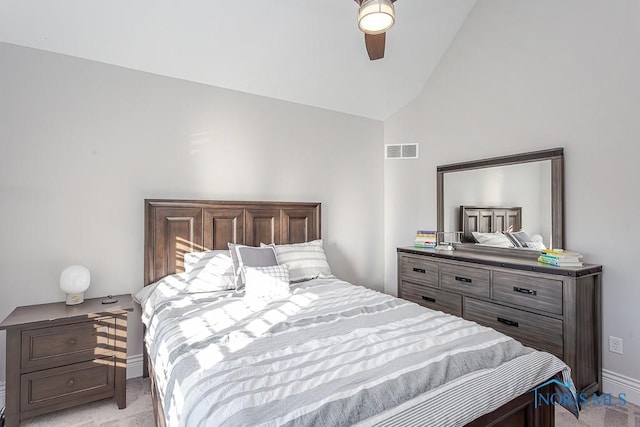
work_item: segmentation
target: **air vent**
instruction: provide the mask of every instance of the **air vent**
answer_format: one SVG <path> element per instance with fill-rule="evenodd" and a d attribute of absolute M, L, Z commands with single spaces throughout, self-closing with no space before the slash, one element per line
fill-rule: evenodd
<path fill-rule="evenodd" d="M 418 144 L 385 144 L 385 159 L 413 159 L 418 158 Z"/>

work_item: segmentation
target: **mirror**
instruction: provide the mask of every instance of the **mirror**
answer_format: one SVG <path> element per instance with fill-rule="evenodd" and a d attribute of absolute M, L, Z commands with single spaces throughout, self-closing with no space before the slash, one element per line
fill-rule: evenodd
<path fill-rule="evenodd" d="M 463 231 L 462 243 L 456 244 L 456 249 L 478 250 L 505 254 L 505 250 L 514 253 L 514 248 L 505 246 L 514 246 L 521 251 L 539 253 L 541 243 L 547 248 L 562 248 L 564 242 L 563 211 L 563 148 L 546 150 L 440 166 L 437 169 L 437 185 L 438 231 Z M 491 233 L 498 231 L 526 232 L 508 234 L 494 242 L 476 243 L 477 237 L 494 237 L 484 234 L 473 236 L 472 232 Z"/>

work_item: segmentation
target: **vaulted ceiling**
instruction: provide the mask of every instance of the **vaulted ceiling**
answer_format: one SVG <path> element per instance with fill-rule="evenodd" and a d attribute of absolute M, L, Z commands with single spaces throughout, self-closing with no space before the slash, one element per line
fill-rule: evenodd
<path fill-rule="evenodd" d="M 0 41 L 55 52 L 143 71 L 381 120 L 386 119 L 417 96 L 477 0 L 400 0 L 396 2 L 396 25 L 388 32 L 385 59 L 370 62 L 365 51 L 363 34 L 358 30 L 356 20 L 358 5 L 352 0 L 202 0 L 180 1 L 158 0 L 5 0 L 0 3 Z"/>

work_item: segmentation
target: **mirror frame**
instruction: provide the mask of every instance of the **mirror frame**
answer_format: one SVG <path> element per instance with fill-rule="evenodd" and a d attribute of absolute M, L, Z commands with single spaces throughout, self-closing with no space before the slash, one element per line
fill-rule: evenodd
<path fill-rule="evenodd" d="M 451 172 L 456 172 L 493 167 L 526 163 L 538 161 L 551 160 L 551 208 L 552 248 L 564 248 L 564 151 L 562 147 L 544 150 L 524 153 L 438 166 L 437 170 L 437 231 L 444 231 L 444 174 Z M 513 248 L 494 248 L 467 243 L 461 243 L 454 245 L 456 249 L 468 250 L 500 255 L 538 256 L 539 251 L 524 251 Z M 445 230 L 449 231 L 462 231 L 460 230 Z"/>

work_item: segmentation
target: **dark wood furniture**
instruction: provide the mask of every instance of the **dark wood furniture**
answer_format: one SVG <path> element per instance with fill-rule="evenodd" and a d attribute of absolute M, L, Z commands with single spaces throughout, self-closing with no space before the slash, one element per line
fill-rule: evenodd
<path fill-rule="evenodd" d="M 253 202 L 145 200 L 145 251 L 144 286 L 152 283 L 167 275 L 184 271 L 184 254 L 189 252 L 220 249 L 228 249 L 228 242 L 256 246 L 262 243 L 284 244 L 310 241 L 320 239 L 320 203 Z"/>
<path fill-rule="evenodd" d="M 602 391 L 601 362 L 602 319 L 601 312 L 601 283 L 602 267 L 598 265 L 586 265 L 582 267 L 555 267 L 524 259 L 481 255 L 459 251 L 441 251 L 409 247 L 398 249 L 398 289 L 400 297 L 432 309 L 454 314 L 490 327 L 509 335 L 527 345 L 553 354 L 561 359 L 571 368 L 573 381 L 578 390 L 587 393 Z"/>
<path fill-rule="evenodd" d="M 273 242 L 283 244 L 310 241 L 321 237 L 320 203 L 252 202 L 181 200 L 145 200 L 145 263 L 144 286 L 150 284 L 167 275 L 183 271 L 183 259 L 186 252 L 213 249 L 227 249 L 227 242 L 258 245 L 262 242 Z M 549 405 L 535 405 L 533 391 L 516 398 L 494 411 L 469 424 L 471 426 L 513 426 L 548 427 L 554 425 L 554 407 Z M 145 373 L 151 373 L 153 403 L 157 426 L 164 426 L 162 403 L 158 397 L 152 365 L 148 363 L 145 345 Z M 547 385 L 541 392 L 552 392 Z"/>
<path fill-rule="evenodd" d="M 6 427 L 15 427 L 23 419 L 101 399 L 114 397 L 120 409 L 126 408 L 127 312 L 134 310 L 131 295 L 117 295 L 115 304 L 101 304 L 103 298 L 86 299 L 81 305 L 67 306 L 64 302 L 18 307 L 0 324 L 0 330 L 6 330 Z"/>
<path fill-rule="evenodd" d="M 460 229 L 462 232 L 462 243 L 475 243 L 476 241 L 473 236 L 473 232 L 489 233 L 507 231 L 520 231 L 522 222 L 522 207 L 490 207 L 468 206 L 460 206 Z"/>

